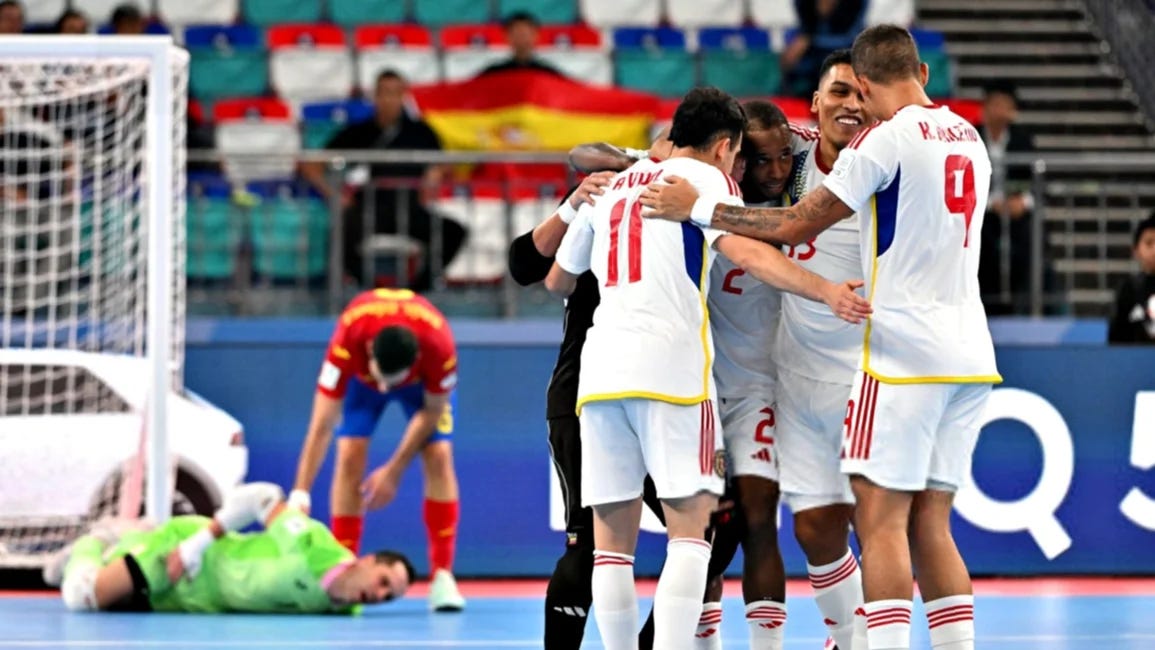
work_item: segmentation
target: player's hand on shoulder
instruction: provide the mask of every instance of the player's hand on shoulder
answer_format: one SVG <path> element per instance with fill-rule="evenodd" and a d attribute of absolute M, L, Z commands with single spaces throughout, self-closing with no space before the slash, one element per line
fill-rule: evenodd
<path fill-rule="evenodd" d="M 698 192 L 690 182 L 683 178 L 676 176 L 669 176 L 648 185 L 640 196 L 640 202 L 647 209 L 642 212 L 642 216 L 652 218 L 656 217 L 674 221 L 688 221 L 692 210 L 699 196 Z"/>
<path fill-rule="evenodd" d="M 615 172 L 609 171 L 599 171 L 591 174 L 584 179 L 579 186 L 570 196 L 568 200 L 572 208 L 576 210 L 584 203 L 594 204 L 596 197 L 604 194 L 605 189 L 616 174 Z"/>
<path fill-rule="evenodd" d="M 860 323 L 872 313 L 871 303 L 856 292 L 865 285 L 862 280 L 853 280 L 840 283 L 829 283 L 824 297 L 824 301 L 835 315 L 841 319 L 854 324 Z"/>

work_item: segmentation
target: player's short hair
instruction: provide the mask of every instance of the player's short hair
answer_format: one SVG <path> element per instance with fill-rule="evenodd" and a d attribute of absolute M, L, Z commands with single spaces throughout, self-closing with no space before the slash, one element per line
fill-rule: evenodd
<path fill-rule="evenodd" d="M 397 70 L 391 68 L 387 68 L 380 71 L 377 75 L 375 82 L 375 87 L 380 85 L 381 82 L 387 80 L 396 80 L 406 84 L 406 78 Z"/>
<path fill-rule="evenodd" d="M 1155 211 L 1152 211 L 1149 216 L 1137 224 L 1133 239 L 1133 248 L 1137 247 L 1145 232 L 1149 230 L 1155 230 Z"/>
<path fill-rule="evenodd" d="M 405 569 L 407 574 L 410 585 L 415 582 L 418 576 L 415 567 L 407 556 L 399 552 L 390 550 L 380 550 L 373 553 L 374 560 L 378 564 L 389 564 L 397 562 L 401 563 Z"/>
<path fill-rule="evenodd" d="M 514 24 L 522 22 L 528 23 L 535 27 L 541 26 L 535 15 L 528 11 L 523 10 L 519 10 L 510 13 L 504 17 L 502 24 L 505 29 L 511 28 Z"/>
<path fill-rule="evenodd" d="M 852 47 L 852 65 L 856 74 L 876 83 L 887 84 L 907 79 L 920 79 L 921 62 L 917 47 L 912 36 L 908 30 L 900 26 L 883 24 L 867 28 L 856 37 Z"/>
<path fill-rule="evenodd" d="M 788 119 L 782 110 L 772 102 L 764 100 L 748 100 L 741 105 L 747 119 L 747 128 L 753 130 L 764 130 L 788 125 Z"/>
<path fill-rule="evenodd" d="M 675 112 L 670 134 L 670 139 L 675 147 L 690 147 L 702 152 L 719 139 L 728 137 L 736 144 L 747 126 L 746 115 L 738 101 L 726 93 L 714 87 L 698 87 L 687 93 Z"/>
<path fill-rule="evenodd" d="M 837 65 L 852 65 L 852 51 L 846 47 L 832 52 L 824 59 L 820 68 L 818 79 L 820 84 L 830 70 Z"/>
<path fill-rule="evenodd" d="M 418 342 L 415 334 L 409 328 L 401 326 L 389 326 L 382 329 L 374 338 L 372 344 L 372 355 L 382 373 L 387 374 L 395 373 L 411 367 L 416 359 L 418 351 Z"/>

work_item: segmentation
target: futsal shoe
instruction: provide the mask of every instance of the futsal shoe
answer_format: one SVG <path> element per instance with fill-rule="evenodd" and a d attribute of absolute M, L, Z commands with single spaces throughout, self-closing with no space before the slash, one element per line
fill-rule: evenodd
<path fill-rule="evenodd" d="M 435 572 L 430 586 L 428 598 L 430 609 L 436 612 L 461 612 L 465 606 L 465 600 L 461 595 L 453 575 L 445 569 L 439 569 Z"/>

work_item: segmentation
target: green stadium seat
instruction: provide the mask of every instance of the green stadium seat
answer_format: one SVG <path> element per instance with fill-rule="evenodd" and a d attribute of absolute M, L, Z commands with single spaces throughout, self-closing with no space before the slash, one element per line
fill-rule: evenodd
<path fill-rule="evenodd" d="M 328 0 L 327 4 L 329 17 L 332 22 L 345 27 L 379 23 L 401 23 L 407 18 L 407 0 Z"/>
<path fill-rule="evenodd" d="M 666 97 L 681 97 L 696 85 L 696 66 L 693 56 L 688 52 L 677 50 L 642 48 L 619 50 L 615 53 L 616 74 L 618 85 L 624 88 L 651 93 Z"/>
<path fill-rule="evenodd" d="M 779 92 L 781 81 L 781 73 L 777 55 L 769 51 L 748 51 L 714 50 L 702 52 L 703 83 L 715 86 L 738 98 L 771 96 Z"/>
<path fill-rule="evenodd" d="M 186 245 L 187 257 L 186 266 L 187 274 L 191 279 L 220 280 L 232 277 L 236 269 L 237 254 L 242 238 L 241 214 L 228 197 L 191 197 L 188 204 Z"/>
<path fill-rule="evenodd" d="M 428 27 L 456 24 L 486 23 L 490 21 L 491 15 L 489 2 L 482 0 L 413 0 L 415 21 L 419 24 Z"/>
<path fill-rule="evenodd" d="M 190 50 L 191 67 L 189 81 L 191 94 L 199 99 L 208 102 L 221 98 L 230 97 L 261 96 L 266 93 L 269 83 L 268 62 L 267 53 L 263 49 L 253 50 L 225 50 L 196 48 Z"/>
<path fill-rule="evenodd" d="M 577 22 L 578 17 L 577 4 L 575 0 L 498 0 L 498 17 L 502 19 L 515 12 L 524 11 L 533 15 L 541 24 L 568 24 Z"/>
<path fill-rule="evenodd" d="M 321 0 L 242 0 L 242 13 L 247 22 L 257 25 L 266 26 L 282 23 L 313 23 L 321 21 L 322 17 Z"/>
<path fill-rule="evenodd" d="M 280 196 L 265 199 L 252 210 L 251 235 L 253 246 L 253 266 L 257 274 L 272 280 L 302 281 L 323 276 L 327 268 L 330 213 L 325 203 L 318 198 L 297 198 Z"/>
<path fill-rule="evenodd" d="M 944 52 L 925 51 L 921 52 L 924 62 L 928 65 L 929 71 L 928 83 L 925 88 L 927 95 L 932 98 L 945 98 L 954 96 L 954 79 L 953 64 L 949 55 Z"/>

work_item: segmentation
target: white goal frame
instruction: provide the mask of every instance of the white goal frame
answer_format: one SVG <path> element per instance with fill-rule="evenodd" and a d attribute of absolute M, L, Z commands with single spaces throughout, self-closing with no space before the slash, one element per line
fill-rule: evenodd
<path fill-rule="evenodd" d="M 171 463 L 166 432 L 169 394 L 172 386 L 170 360 L 172 336 L 170 315 L 172 311 L 171 262 L 174 240 L 171 224 L 174 185 L 171 140 L 174 118 L 172 88 L 173 41 L 171 36 L 136 36 L 132 37 L 94 36 L 19 35 L 0 37 L 0 56 L 7 58 L 50 59 L 73 58 L 131 58 L 149 61 L 148 100 L 146 110 L 146 178 L 148 183 L 147 300 L 146 354 L 149 369 L 148 396 L 144 423 L 147 443 L 145 513 L 156 522 L 169 519 L 174 488 L 170 478 Z"/>

